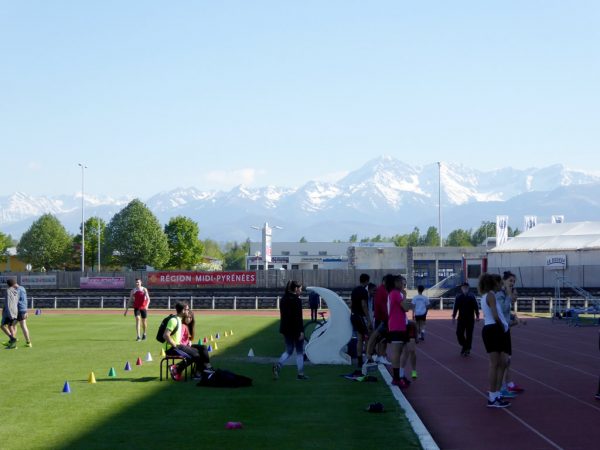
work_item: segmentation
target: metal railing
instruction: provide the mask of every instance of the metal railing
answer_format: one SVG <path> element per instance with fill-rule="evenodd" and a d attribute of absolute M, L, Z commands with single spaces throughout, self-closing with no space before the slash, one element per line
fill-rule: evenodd
<path fill-rule="evenodd" d="M 153 296 L 149 309 L 173 309 L 178 301 L 186 301 L 192 309 L 221 310 L 244 310 L 279 309 L 280 296 Z M 28 300 L 30 309 L 125 309 L 129 297 L 121 296 L 72 296 L 68 297 L 30 296 Z M 533 313 L 551 313 L 556 299 L 552 297 L 520 297 L 515 307 L 516 312 Z M 454 297 L 430 298 L 430 309 L 452 310 L 454 303 Z M 566 309 L 577 308 L 586 308 L 590 307 L 588 299 L 579 297 L 567 297 L 560 300 L 566 304 Z M 308 300 L 303 297 L 303 307 L 308 309 Z M 341 296 L 349 304 L 349 297 Z M 322 307 L 326 308 L 326 304 L 322 303 Z"/>

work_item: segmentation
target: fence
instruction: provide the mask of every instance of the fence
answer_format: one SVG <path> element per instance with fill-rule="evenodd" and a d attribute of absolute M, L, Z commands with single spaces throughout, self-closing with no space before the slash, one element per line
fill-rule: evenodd
<path fill-rule="evenodd" d="M 152 296 L 151 309 L 173 309 L 176 302 L 181 301 L 187 302 L 192 309 L 221 310 L 246 310 L 279 309 L 280 296 Z M 28 300 L 31 309 L 80 309 L 84 308 L 105 309 L 125 309 L 129 297 L 121 296 L 94 296 L 46 297 L 30 296 Z M 517 312 L 534 313 L 551 313 L 556 298 L 551 297 L 520 297 L 515 307 Z M 431 309 L 450 310 L 454 307 L 454 297 L 431 298 Z M 566 309 L 577 308 L 588 308 L 588 300 L 583 298 L 568 298 L 561 298 L 561 302 L 566 305 Z M 308 300 L 303 298 L 303 307 L 308 309 Z M 350 301 L 349 297 L 341 296 L 349 306 Z"/>

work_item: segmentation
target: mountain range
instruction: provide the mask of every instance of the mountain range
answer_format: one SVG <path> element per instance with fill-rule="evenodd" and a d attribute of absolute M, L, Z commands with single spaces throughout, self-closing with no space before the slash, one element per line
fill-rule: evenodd
<path fill-rule="evenodd" d="M 190 217 L 200 225 L 200 239 L 209 238 L 220 242 L 227 241 L 260 240 L 260 233 L 249 228 L 267 223 L 283 227 L 274 231 L 273 240 L 297 241 L 303 236 L 309 241 L 347 240 L 352 234 L 357 234 L 359 238 L 409 233 L 417 226 L 423 234 L 428 227 L 438 225 L 438 202 L 441 193 L 442 231 L 444 235 L 457 228 L 476 229 L 484 221 L 495 221 L 496 214 L 508 215 L 510 227 L 523 229 L 523 215 L 537 215 L 538 223 L 549 222 L 552 215 L 561 214 L 568 221 L 600 220 L 600 175 L 555 165 L 542 168 L 515 169 L 508 167 L 487 171 L 476 170 L 459 164 L 447 163 L 412 166 L 392 157 L 384 156 L 371 160 L 335 183 L 309 181 L 301 187 L 284 187 L 270 186 L 251 188 L 240 185 L 228 191 L 204 191 L 191 187 L 162 192 L 142 200 L 164 225 L 172 217 L 180 215 Z M 81 220 L 81 197 L 65 195 L 53 197 L 33 196 L 18 192 L 8 196 L 0 196 L 0 231 L 18 238 L 41 214 L 50 213 L 56 216 L 70 233 L 78 233 Z M 108 222 L 114 214 L 121 210 L 132 198 L 95 197 L 85 194 L 85 217 L 99 216 Z"/>

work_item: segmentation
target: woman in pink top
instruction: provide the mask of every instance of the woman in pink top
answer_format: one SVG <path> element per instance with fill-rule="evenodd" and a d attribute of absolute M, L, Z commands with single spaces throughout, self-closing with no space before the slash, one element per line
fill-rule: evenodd
<path fill-rule="evenodd" d="M 391 353 L 393 373 L 393 379 L 392 384 L 401 388 L 408 388 L 409 382 L 404 375 L 404 368 L 400 368 L 400 360 L 403 347 L 408 340 L 406 329 L 407 327 L 407 318 L 406 313 L 409 309 L 409 303 L 406 297 L 406 280 L 400 276 L 394 276 L 386 281 L 386 289 L 388 293 L 388 341 L 391 345 Z"/>

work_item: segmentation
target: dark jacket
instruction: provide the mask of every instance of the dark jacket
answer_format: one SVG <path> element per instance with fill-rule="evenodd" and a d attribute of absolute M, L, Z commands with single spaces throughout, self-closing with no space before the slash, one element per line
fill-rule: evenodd
<path fill-rule="evenodd" d="M 280 302 L 280 333 L 286 336 L 297 338 L 303 330 L 302 303 L 301 298 L 293 293 L 286 292 Z"/>
<path fill-rule="evenodd" d="M 476 298 L 473 294 L 469 293 L 466 294 L 460 293 L 455 300 L 452 316 L 453 320 L 455 318 L 458 311 L 458 320 L 465 321 L 474 321 L 475 317 L 479 318 L 479 309 Z"/>

